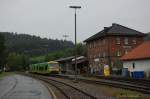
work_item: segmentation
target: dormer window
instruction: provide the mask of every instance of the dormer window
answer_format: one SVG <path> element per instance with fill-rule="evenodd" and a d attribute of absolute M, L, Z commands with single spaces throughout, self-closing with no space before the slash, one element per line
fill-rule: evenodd
<path fill-rule="evenodd" d="M 99 53 L 99 57 L 101 57 L 101 53 Z"/>

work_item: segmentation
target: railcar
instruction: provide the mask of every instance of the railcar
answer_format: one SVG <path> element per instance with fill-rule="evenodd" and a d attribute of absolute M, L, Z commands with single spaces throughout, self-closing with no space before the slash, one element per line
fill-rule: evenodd
<path fill-rule="evenodd" d="M 30 72 L 34 73 L 45 74 L 58 74 L 60 72 L 60 68 L 58 62 L 54 61 L 50 61 L 50 62 L 39 63 L 35 64 L 31 64 L 30 67 Z"/>

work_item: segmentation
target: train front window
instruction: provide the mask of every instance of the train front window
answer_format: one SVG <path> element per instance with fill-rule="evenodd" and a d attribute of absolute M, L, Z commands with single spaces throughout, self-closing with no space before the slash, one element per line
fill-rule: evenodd
<path fill-rule="evenodd" d="M 58 67 L 58 64 L 56 63 L 52 63 L 51 66 L 54 67 Z"/>

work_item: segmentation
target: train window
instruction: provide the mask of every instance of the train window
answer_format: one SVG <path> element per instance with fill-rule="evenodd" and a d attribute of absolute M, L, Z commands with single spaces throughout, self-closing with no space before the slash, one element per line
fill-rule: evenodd
<path fill-rule="evenodd" d="M 44 66 L 40 67 L 42 68 L 42 71 L 44 71 Z"/>
<path fill-rule="evenodd" d="M 38 70 L 38 66 L 36 66 L 36 72 Z"/>
<path fill-rule="evenodd" d="M 39 69 L 41 72 L 41 67 L 39 65 Z"/>
<path fill-rule="evenodd" d="M 56 63 L 51 64 L 52 67 L 55 67 L 59 65 Z"/>
<path fill-rule="evenodd" d="M 45 69 L 46 71 L 48 68 L 48 64 L 46 64 Z"/>
<path fill-rule="evenodd" d="M 37 70 L 39 71 L 39 66 L 37 66 Z"/>

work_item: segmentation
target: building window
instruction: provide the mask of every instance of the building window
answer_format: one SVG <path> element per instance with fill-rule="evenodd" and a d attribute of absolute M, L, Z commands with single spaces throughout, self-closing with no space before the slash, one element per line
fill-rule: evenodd
<path fill-rule="evenodd" d="M 89 48 L 92 48 L 92 44 L 90 42 L 88 45 Z"/>
<path fill-rule="evenodd" d="M 104 53 L 103 51 L 103 57 L 107 56 L 106 55 L 105 51 Z"/>
<path fill-rule="evenodd" d="M 93 55 L 93 58 L 95 58 L 95 55 Z"/>
<path fill-rule="evenodd" d="M 105 44 L 105 39 L 103 39 L 103 44 Z"/>
<path fill-rule="evenodd" d="M 95 48 L 95 42 L 93 42 L 93 48 Z"/>
<path fill-rule="evenodd" d="M 97 43 L 97 47 L 99 47 L 99 41 L 95 42 Z"/>
<path fill-rule="evenodd" d="M 121 51 L 119 49 L 116 53 L 117 56 L 121 56 Z"/>
<path fill-rule="evenodd" d="M 125 48 L 125 54 L 129 53 L 128 52 L 127 48 L 126 50 Z"/>
<path fill-rule="evenodd" d="M 95 47 L 97 47 L 97 41 L 95 41 Z"/>
<path fill-rule="evenodd" d="M 120 38 L 118 36 L 116 39 L 116 44 L 120 44 Z"/>
<path fill-rule="evenodd" d="M 89 55 L 89 59 L 91 59 L 91 55 Z"/>
<path fill-rule="evenodd" d="M 125 37 L 124 42 L 124 44 L 128 44 L 129 42 L 128 37 Z"/>
<path fill-rule="evenodd" d="M 92 49 L 94 47 L 94 43 L 92 41 L 91 46 Z"/>
<path fill-rule="evenodd" d="M 133 44 L 136 44 L 136 42 L 137 44 L 136 39 L 131 40 L 133 41 Z"/>
<path fill-rule="evenodd" d="M 99 57 L 101 57 L 101 53 L 99 53 Z"/>
<path fill-rule="evenodd" d="M 91 43 L 89 43 L 89 48 L 91 48 Z"/>
<path fill-rule="evenodd" d="M 98 41 L 99 45 L 100 47 L 101 45 L 101 40 Z"/>
<path fill-rule="evenodd" d="M 135 67 L 135 63 L 132 64 L 134 70 Z"/>
<path fill-rule="evenodd" d="M 90 59 L 94 58 L 92 57 L 94 56 L 90 55 Z"/>

